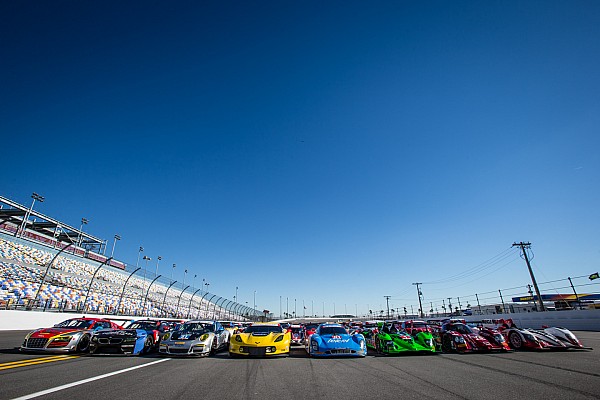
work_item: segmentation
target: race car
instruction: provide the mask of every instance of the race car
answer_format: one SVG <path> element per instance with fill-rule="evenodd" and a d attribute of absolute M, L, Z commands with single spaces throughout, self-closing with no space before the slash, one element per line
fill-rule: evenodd
<path fill-rule="evenodd" d="M 227 332 L 228 336 L 228 341 L 230 341 L 231 336 L 241 328 L 241 324 L 236 322 L 230 321 L 219 321 L 219 322 Z"/>
<path fill-rule="evenodd" d="M 546 327 L 542 330 L 529 329 L 525 328 L 518 328 L 511 319 L 495 321 L 499 330 L 513 349 L 518 350 L 528 349 L 535 350 L 542 350 L 546 349 L 553 350 L 566 350 L 571 348 L 580 349 L 590 349 L 583 346 L 573 333 L 567 329 L 558 327 Z"/>
<path fill-rule="evenodd" d="M 431 353 L 436 353 L 436 347 L 432 332 L 422 331 L 416 331 L 411 335 L 403 329 L 401 323 L 391 323 L 387 324 L 383 324 L 380 329 L 369 329 L 362 333 L 366 339 L 367 346 L 382 354 Z"/>
<path fill-rule="evenodd" d="M 279 324 L 273 323 L 255 323 L 245 329 L 243 333 L 234 334 L 229 344 L 229 354 L 231 357 L 244 356 L 264 356 L 289 355 L 291 340 L 291 333 L 284 330 Z"/>
<path fill-rule="evenodd" d="M 114 330 L 104 330 L 93 334 L 91 338 L 90 349 L 90 353 L 95 354 L 101 353 L 108 354 L 113 354 L 111 353 L 136 355 L 145 354 L 157 349 L 162 335 L 165 331 L 169 330 L 169 325 L 160 321 L 144 320 L 139 321 L 133 321 L 128 325 L 126 329 Z"/>
<path fill-rule="evenodd" d="M 308 340 L 312 334 L 314 334 L 319 325 L 319 324 L 312 323 L 308 323 L 303 326 L 303 344 L 306 345 L 308 344 Z"/>
<path fill-rule="evenodd" d="M 291 345 L 302 345 L 304 342 L 304 331 L 302 326 L 300 325 L 296 325 L 292 324 L 289 329 L 289 330 L 291 334 Z"/>
<path fill-rule="evenodd" d="M 123 329 L 120 325 L 106 319 L 81 317 L 83 318 L 79 318 L 69 319 L 58 324 L 51 328 L 38 329 L 27 334 L 20 350 L 24 352 L 54 352 L 58 353 L 81 352 L 88 352 L 90 345 L 90 339 L 93 332 L 99 331 L 105 329 Z"/>
<path fill-rule="evenodd" d="M 159 353 L 171 355 L 188 355 L 207 356 L 227 347 L 229 334 L 218 321 L 188 321 L 178 326 L 178 328 L 164 334 L 159 346 Z"/>
<path fill-rule="evenodd" d="M 561 327 L 544 327 L 543 330 L 546 334 L 549 334 L 553 336 L 563 343 L 567 348 L 582 349 L 586 349 L 591 350 L 591 348 L 584 346 L 578 338 L 569 330 L 565 328 Z"/>
<path fill-rule="evenodd" d="M 403 321 L 398 321 L 401 325 L 401 329 L 405 330 L 408 334 L 412 335 L 421 332 L 426 332 L 433 333 L 433 329 L 427 322 L 420 320 L 405 320 Z"/>
<path fill-rule="evenodd" d="M 361 334 L 350 335 L 346 329 L 341 324 L 321 324 L 307 341 L 306 350 L 309 356 L 314 357 L 342 356 L 351 357 L 365 357 L 367 354 L 367 347 L 365 337 Z"/>
<path fill-rule="evenodd" d="M 510 350 L 506 343 L 500 337 L 499 332 L 490 331 L 487 338 L 479 334 L 478 331 L 461 322 L 450 321 L 442 324 L 440 336 L 442 343 L 442 351 L 447 352 L 455 351 L 461 353 L 479 351 L 506 351 Z"/>

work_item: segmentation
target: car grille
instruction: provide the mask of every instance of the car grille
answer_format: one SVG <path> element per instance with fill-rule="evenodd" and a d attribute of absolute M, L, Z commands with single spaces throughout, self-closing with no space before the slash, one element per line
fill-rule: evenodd
<path fill-rule="evenodd" d="M 169 348 L 169 352 L 173 354 L 187 354 L 189 353 L 189 349 L 175 348 Z"/>
<path fill-rule="evenodd" d="M 48 339 L 44 338 L 31 338 L 27 340 L 27 344 L 26 347 L 29 348 L 44 348 L 48 341 Z"/>
<path fill-rule="evenodd" d="M 328 354 L 352 354 L 357 353 L 353 350 L 349 349 L 335 349 L 325 352 Z"/>
<path fill-rule="evenodd" d="M 123 339 L 121 338 L 98 338 L 98 343 L 106 345 L 108 344 L 112 344 L 114 345 L 119 344 L 123 342 Z"/>
<path fill-rule="evenodd" d="M 249 347 L 248 349 L 247 347 L 248 353 L 249 355 L 262 356 L 266 355 L 266 348 L 262 347 L 257 348 Z"/>

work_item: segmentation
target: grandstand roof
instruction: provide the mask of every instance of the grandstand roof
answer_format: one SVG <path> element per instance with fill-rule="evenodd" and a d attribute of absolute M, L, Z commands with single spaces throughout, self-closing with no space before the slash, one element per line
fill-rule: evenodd
<path fill-rule="evenodd" d="M 4 197 L 0 196 L 0 224 L 12 231 L 16 231 L 23 222 L 25 217 L 29 212 L 29 218 L 27 218 L 25 229 L 47 237 L 52 238 L 65 243 L 73 243 L 80 241 L 79 246 L 97 253 L 101 253 L 106 244 L 105 240 L 98 238 L 83 231 L 33 210 L 30 211 L 29 208 Z"/>

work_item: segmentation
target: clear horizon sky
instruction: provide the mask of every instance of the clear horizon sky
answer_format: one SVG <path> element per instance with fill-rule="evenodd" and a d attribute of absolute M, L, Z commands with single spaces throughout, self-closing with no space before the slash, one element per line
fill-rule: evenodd
<path fill-rule="evenodd" d="M 206 278 L 212 292 L 232 299 L 238 286 L 240 302 L 252 305 L 255 290 L 257 307 L 279 314 L 279 296 L 302 314 L 301 302 L 317 313 L 351 313 L 385 309 L 385 294 L 394 308 L 418 304 L 414 282 L 421 282 L 425 304 L 530 284 L 525 262 L 510 248 L 513 242 L 530 241 L 535 255 L 533 265 L 539 282 L 592 274 L 600 269 L 600 3 L 596 1 L 460 2 L 383 1 L 303 2 L 142 2 L 14 1 L 1 3 L 0 124 L 3 147 L 2 195 L 29 206 L 31 191 L 46 197 L 35 209 L 77 227 L 82 216 L 90 221 L 85 230 L 112 243 L 114 233 L 122 236 L 114 256 L 135 265 L 139 245 L 153 261 L 162 256 L 160 272 L 167 277 L 176 262 L 175 279 Z M 586 288 L 598 292 L 598 283 Z"/>

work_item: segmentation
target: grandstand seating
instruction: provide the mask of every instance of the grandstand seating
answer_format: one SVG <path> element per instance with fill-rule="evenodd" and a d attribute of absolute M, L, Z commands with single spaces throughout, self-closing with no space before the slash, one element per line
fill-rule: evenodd
<path fill-rule="evenodd" d="M 39 292 L 39 300 L 44 307 L 65 310 L 82 310 L 105 314 L 110 314 L 116 311 L 122 291 L 130 273 L 105 265 L 99 270 L 92 284 L 89 297 L 85 298 L 92 276 L 100 264 L 88 259 L 63 253 L 53 263 Z M 56 252 L 28 242 L 5 235 L 0 235 L 0 306 L 25 306 L 34 300 L 47 265 L 53 258 Z M 181 288 L 170 288 L 163 308 L 163 300 L 167 287 L 164 282 L 156 281 L 148 294 L 148 301 L 144 307 L 144 299 L 150 280 L 138 275 L 133 275 L 128 282 L 118 312 L 122 314 L 155 317 L 172 317 L 183 318 L 187 316 L 192 292 L 181 293 Z M 191 313 L 193 317 L 212 318 L 225 317 L 229 312 L 198 295 L 193 298 Z"/>

